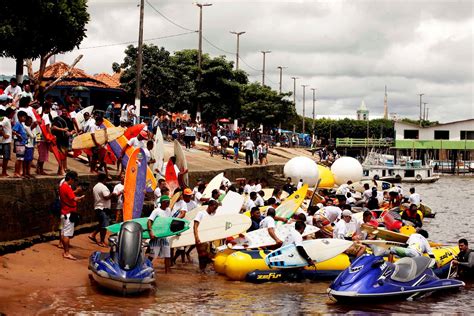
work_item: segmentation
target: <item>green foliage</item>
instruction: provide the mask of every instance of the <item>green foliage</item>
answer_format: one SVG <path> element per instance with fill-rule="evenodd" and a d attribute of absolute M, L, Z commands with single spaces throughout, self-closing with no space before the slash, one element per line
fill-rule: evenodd
<path fill-rule="evenodd" d="M 275 127 L 284 122 L 296 116 L 293 103 L 286 99 L 290 94 L 281 94 L 267 86 L 263 86 L 257 83 L 252 83 L 245 86 L 242 94 L 243 102 L 241 120 L 245 123 L 249 124 L 249 126 L 256 127 L 260 124 L 262 124 L 266 127 Z"/>
<path fill-rule="evenodd" d="M 435 121 L 423 120 L 421 122 L 421 126 L 424 127 L 426 127 L 435 126 L 439 124 L 439 121 Z M 420 124 L 420 120 L 415 120 L 408 118 L 403 118 L 401 121 L 405 123 L 407 123 L 417 125 L 419 126 Z"/>
<path fill-rule="evenodd" d="M 11 1 L 2 1 L 0 12 L 0 56 L 18 59 L 24 59 L 28 58 L 35 59 L 48 54 L 54 54 L 63 53 L 71 50 L 78 46 L 86 36 L 86 30 L 85 26 L 89 20 L 89 15 L 87 11 L 87 0 L 13 0 Z"/>
<path fill-rule="evenodd" d="M 232 64 L 223 57 L 212 58 L 206 54 L 202 56 L 202 71 L 200 85 L 198 80 L 199 70 L 197 66 L 197 51 L 188 49 L 176 52 L 172 56 L 166 49 L 151 45 L 143 45 L 142 91 L 142 102 L 148 104 L 155 110 L 160 107 L 173 111 L 181 111 L 185 110 L 194 115 L 199 104 L 201 109 L 203 119 L 208 122 L 221 118 L 238 118 L 240 114 L 242 100 L 241 95 L 241 89 L 247 82 L 247 75 L 241 71 L 234 71 Z M 129 46 L 125 51 L 126 56 L 120 67 L 124 70 L 121 77 L 122 86 L 129 94 L 134 95 L 136 84 L 136 65 L 137 47 Z M 112 65 L 113 71 L 118 71 L 118 66 L 116 62 Z"/>

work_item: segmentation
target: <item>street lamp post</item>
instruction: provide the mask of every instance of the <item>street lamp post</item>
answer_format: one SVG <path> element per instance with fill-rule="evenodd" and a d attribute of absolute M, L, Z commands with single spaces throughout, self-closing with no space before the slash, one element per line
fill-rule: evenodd
<path fill-rule="evenodd" d="M 424 94 L 422 93 L 418 95 L 420 96 L 420 102 L 419 107 L 420 107 L 419 122 L 420 120 L 419 124 L 421 128 L 422 124 L 422 97 Z"/>
<path fill-rule="evenodd" d="M 271 53 L 271 51 L 261 51 L 261 52 L 263 55 L 263 60 L 262 77 L 262 86 L 266 85 L 265 84 L 265 65 L 266 55 L 267 53 Z"/>
<path fill-rule="evenodd" d="M 203 7 L 213 6 L 212 5 L 211 3 L 195 3 L 196 6 L 199 7 L 200 12 L 199 15 L 199 32 L 198 53 L 198 86 L 200 90 L 201 81 L 202 63 L 202 12 Z M 198 100 L 197 106 L 196 121 L 200 121 L 201 117 L 199 116 L 201 115 L 200 110 L 200 104 Z"/>
<path fill-rule="evenodd" d="M 312 125 L 312 131 L 314 134 L 315 122 L 315 100 L 316 102 L 315 95 L 316 90 L 315 88 L 311 88 L 311 89 L 313 93 L 313 100 L 312 117 L 313 120 Z"/>
<path fill-rule="evenodd" d="M 136 85 L 135 98 L 136 114 L 140 121 L 141 107 L 141 78 L 143 58 L 143 35 L 144 13 L 144 0 L 141 0 L 140 5 L 140 9 L 139 32 L 138 49 L 136 67 L 137 65 L 136 78 Z"/>
<path fill-rule="evenodd" d="M 279 69 L 279 94 L 283 93 L 282 92 L 282 70 L 288 67 L 278 66 L 277 69 Z"/>
<path fill-rule="evenodd" d="M 296 80 L 300 78 L 296 77 L 290 77 L 292 78 L 294 82 L 293 93 L 293 101 L 295 109 L 296 109 Z"/>
<path fill-rule="evenodd" d="M 236 70 L 239 70 L 239 51 L 240 43 L 239 45 L 240 35 L 247 33 L 244 31 L 240 32 L 230 31 L 231 34 L 235 34 L 237 37 L 237 41 L 236 58 Z"/>
<path fill-rule="evenodd" d="M 302 113 L 303 115 L 302 130 L 303 135 L 305 132 L 305 88 L 309 85 L 302 85 L 303 89 L 303 109 Z"/>

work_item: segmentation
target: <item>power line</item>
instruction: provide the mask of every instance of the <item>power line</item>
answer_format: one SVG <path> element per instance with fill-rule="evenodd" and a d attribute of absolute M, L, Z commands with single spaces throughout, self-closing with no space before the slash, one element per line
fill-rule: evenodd
<path fill-rule="evenodd" d="M 258 68 L 253 67 L 250 65 L 243 59 L 239 56 L 239 59 L 246 65 L 250 68 L 255 71 L 261 72 L 261 69 L 256 69 Z"/>
<path fill-rule="evenodd" d="M 158 10 L 147 0 L 146 1 L 146 3 L 157 13 L 169 22 L 174 25 L 184 30 L 191 31 L 195 32 L 197 30 L 193 30 L 183 26 L 175 22 L 166 16 Z"/>
<path fill-rule="evenodd" d="M 202 36 L 205 41 L 213 47 L 216 48 L 216 49 L 228 54 L 235 54 L 235 52 L 230 52 L 223 49 L 217 46 L 211 42 L 204 36 Z"/>
<path fill-rule="evenodd" d="M 79 48 L 76 50 L 82 50 L 99 48 L 116 46 L 120 46 L 129 44 L 133 44 L 137 43 L 136 39 L 135 41 L 130 41 L 118 43 L 93 46 Z M 152 41 L 162 39 L 171 38 L 185 35 L 192 34 L 196 33 L 198 31 L 194 31 L 190 32 L 187 32 L 176 34 L 158 37 L 148 39 L 144 39 L 144 41 Z"/>

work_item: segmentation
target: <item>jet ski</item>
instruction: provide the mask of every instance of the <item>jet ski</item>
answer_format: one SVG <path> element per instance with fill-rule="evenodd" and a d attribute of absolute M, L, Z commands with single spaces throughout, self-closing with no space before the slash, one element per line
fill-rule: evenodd
<path fill-rule="evenodd" d="M 452 279 L 439 279 L 430 267 L 432 261 L 429 257 L 402 258 L 395 263 L 385 262 L 382 256 L 364 255 L 356 260 L 333 281 L 327 291 L 330 298 L 341 303 L 349 303 L 367 301 L 380 302 L 384 300 L 397 299 L 412 299 L 426 295 L 439 290 L 454 289 L 464 286 L 464 282 Z"/>
<path fill-rule="evenodd" d="M 89 259 L 89 269 L 91 270 L 93 279 L 101 286 L 123 294 L 132 294 L 151 289 L 155 280 L 154 271 L 151 261 L 145 258 L 142 241 L 142 227 L 136 222 L 129 221 L 124 223 L 121 228 L 118 236 L 113 236 L 109 238 L 110 247 L 110 252 L 101 252 L 97 251 L 92 254 Z"/>

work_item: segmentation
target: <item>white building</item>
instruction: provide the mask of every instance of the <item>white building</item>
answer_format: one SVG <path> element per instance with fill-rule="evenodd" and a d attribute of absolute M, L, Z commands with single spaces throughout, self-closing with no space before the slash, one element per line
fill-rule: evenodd
<path fill-rule="evenodd" d="M 415 139 L 420 140 L 449 140 L 453 141 L 468 140 L 474 140 L 474 119 L 468 119 L 466 120 L 451 122 L 428 127 L 421 127 L 417 125 L 400 121 L 396 122 L 394 127 L 397 140 L 411 140 Z"/>

